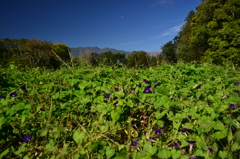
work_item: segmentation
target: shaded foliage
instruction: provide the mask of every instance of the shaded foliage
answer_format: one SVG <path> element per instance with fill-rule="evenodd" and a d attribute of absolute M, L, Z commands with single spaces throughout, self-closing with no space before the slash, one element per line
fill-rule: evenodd
<path fill-rule="evenodd" d="M 55 44 L 53 46 L 52 42 L 48 41 L 33 39 L 30 40 L 26 39 L 10 39 L 6 38 L 4 39 L 0 39 L 0 65 L 3 67 L 7 67 L 12 63 L 13 63 L 19 67 L 31 67 L 29 68 L 40 67 L 53 68 L 55 69 L 60 67 L 61 63 L 59 58 L 60 58 L 64 61 L 70 61 L 69 52 L 68 54 L 69 49 L 66 45 L 61 43 Z M 55 55 L 53 52 L 54 50 L 56 53 Z"/>
<path fill-rule="evenodd" d="M 145 68 L 150 66 L 149 63 L 149 57 L 147 53 L 143 51 L 133 51 L 131 55 L 128 56 L 127 61 L 127 67 L 134 68 Z"/>

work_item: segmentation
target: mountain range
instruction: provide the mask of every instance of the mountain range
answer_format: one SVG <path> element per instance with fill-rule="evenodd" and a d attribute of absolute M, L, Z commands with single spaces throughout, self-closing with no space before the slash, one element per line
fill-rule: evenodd
<path fill-rule="evenodd" d="M 101 48 L 103 49 L 96 47 L 77 47 L 75 48 L 71 48 L 71 53 L 73 57 L 79 56 L 83 56 L 85 54 L 96 52 L 94 53 L 100 53 L 98 54 L 103 53 L 109 51 L 113 52 L 114 53 L 122 53 L 126 54 L 126 57 L 130 55 L 132 53 L 127 51 L 121 50 L 110 48 Z M 155 55 L 162 53 L 160 52 L 146 52 L 149 54 L 153 56 L 157 56 Z"/>

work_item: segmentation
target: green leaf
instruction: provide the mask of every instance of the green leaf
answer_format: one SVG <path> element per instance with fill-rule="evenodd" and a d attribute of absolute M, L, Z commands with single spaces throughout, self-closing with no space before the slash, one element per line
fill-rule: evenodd
<path fill-rule="evenodd" d="M 52 99 L 57 99 L 59 96 L 59 92 L 56 93 L 56 94 L 52 96 Z"/>
<path fill-rule="evenodd" d="M 169 91 L 170 91 L 169 87 L 168 87 L 164 85 L 159 85 L 161 86 L 156 87 L 157 92 L 163 95 L 168 95 Z"/>
<path fill-rule="evenodd" d="M 115 153 L 115 149 L 113 148 L 107 147 L 106 150 L 106 154 L 107 158 L 111 158 Z"/>
<path fill-rule="evenodd" d="M 163 104 L 163 102 L 158 100 L 154 102 L 154 106 L 161 107 Z"/>
<path fill-rule="evenodd" d="M 26 146 L 25 148 L 26 144 L 25 142 L 23 145 L 20 146 L 22 147 L 18 148 L 20 149 L 14 152 L 15 155 L 18 155 L 23 152 L 26 151 Z"/>
<path fill-rule="evenodd" d="M 78 85 L 80 89 L 84 90 L 83 89 L 87 86 L 87 81 L 80 81 L 82 82 L 78 84 L 80 85 Z M 97 81 L 96 85 L 98 83 Z M 100 83 L 101 83 L 101 82 L 100 81 Z"/>
<path fill-rule="evenodd" d="M 4 117 L 0 117 L 0 128 L 1 130 L 1 126 L 4 124 L 6 124 L 4 123 L 8 120 Z"/>
<path fill-rule="evenodd" d="M 101 132 L 105 132 L 108 131 L 109 125 L 102 125 L 100 128 Z"/>
<path fill-rule="evenodd" d="M 231 103 L 240 102 L 240 97 L 234 96 L 229 98 L 224 102 Z"/>
<path fill-rule="evenodd" d="M 240 132 L 239 128 L 235 134 L 236 140 L 236 141 L 240 143 Z"/>
<path fill-rule="evenodd" d="M 158 153 L 158 157 L 162 159 L 166 159 L 171 157 L 171 153 L 168 148 L 163 148 L 165 149 L 160 149 Z"/>
<path fill-rule="evenodd" d="M 226 158 L 228 154 L 226 151 L 220 151 L 219 153 L 219 157 L 224 158 Z"/>
<path fill-rule="evenodd" d="M 87 137 L 84 131 L 78 132 L 79 131 L 75 131 L 73 135 L 73 138 L 75 142 L 76 142 L 79 147 L 85 139 L 86 141 L 86 137 Z"/>
<path fill-rule="evenodd" d="M 121 112 L 120 110 L 112 110 L 111 113 L 111 119 L 112 117 L 113 121 L 117 122 L 116 121 L 120 118 Z"/>
<path fill-rule="evenodd" d="M 231 144 L 231 151 L 235 151 L 240 149 L 240 146 L 238 142 L 233 142 L 235 143 Z"/>
<path fill-rule="evenodd" d="M 173 159 L 178 159 L 181 155 L 181 151 L 179 150 L 173 149 L 172 148 L 171 153 Z"/>
<path fill-rule="evenodd" d="M 131 107 L 133 107 L 134 103 L 133 104 L 132 100 L 129 99 L 127 102 L 127 105 Z"/>
<path fill-rule="evenodd" d="M 198 100 L 201 95 L 201 92 L 199 90 L 196 94 L 196 97 Z"/>
<path fill-rule="evenodd" d="M 159 112 L 155 113 L 155 115 L 156 119 L 160 119 L 169 111 L 165 110 L 160 113 Z"/>
<path fill-rule="evenodd" d="M 2 158 L 7 155 L 10 151 L 9 149 L 11 148 L 8 148 L 0 154 L 0 158 Z"/>
<path fill-rule="evenodd" d="M 149 156 L 153 156 L 157 151 L 157 147 L 156 146 L 152 146 L 152 143 L 150 142 L 145 142 L 143 149 L 145 153 L 145 155 Z"/>
<path fill-rule="evenodd" d="M 225 130 L 221 130 L 223 131 L 218 131 L 214 133 L 215 138 L 217 138 L 219 140 L 225 138 L 227 135 L 227 131 Z"/>
<path fill-rule="evenodd" d="M 104 96 L 98 96 L 98 97 L 94 99 L 94 101 L 103 102 Z"/>
<path fill-rule="evenodd" d="M 214 122 L 216 123 L 212 125 L 215 130 L 224 130 L 225 128 L 222 122 L 218 121 L 216 122 Z"/>

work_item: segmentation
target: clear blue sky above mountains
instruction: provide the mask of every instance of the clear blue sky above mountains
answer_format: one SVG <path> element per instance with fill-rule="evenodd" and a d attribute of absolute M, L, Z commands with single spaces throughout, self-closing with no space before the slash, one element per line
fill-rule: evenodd
<path fill-rule="evenodd" d="M 70 47 L 77 47 L 96 46 L 100 48 L 105 48 L 105 47 L 128 51 L 138 51 L 143 50 L 149 52 L 160 51 L 160 47 L 175 37 L 184 23 L 184 20 L 191 9 L 195 11 L 196 7 L 202 2 L 199 0 L 0 0 L 0 17 L 1 21 L 0 38 L 13 38 L 17 39 L 22 38 L 31 39 L 35 38 L 41 40 L 53 41 L 53 43 L 63 42 Z"/>

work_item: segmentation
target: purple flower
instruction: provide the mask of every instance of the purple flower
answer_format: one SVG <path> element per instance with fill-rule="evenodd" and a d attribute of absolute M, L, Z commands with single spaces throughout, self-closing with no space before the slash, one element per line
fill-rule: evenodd
<path fill-rule="evenodd" d="M 3 98 L 0 94 L 0 99 Z"/>
<path fill-rule="evenodd" d="M 10 94 L 10 96 L 15 97 L 18 95 L 16 94 L 18 93 L 14 92 Z"/>
<path fill-rule="evenodd" d="M 172 110 L 173 108 L 174 107 L 169 107 L 169 110 Z"/>
<path fill-rule="evenodd" d="M 118 105 L 118 101 L 117 100 L 114 104 L 114 105 Z"/>
<path fill-rule="evenodd" d="M 21 90 L 24 92 L 28 91 L 25 89 L 27 88 L 23 86 L 22 88 L 21 86 Z"/>
<path fill-rule="evenodd" d="M 41 150 L 36 148 L 35 151 L 35 156 L 37 156 L 41 151 Z"/>
<path fill-rule="evenodd" d="M 156 129 L 155 132 L 156 135 L 158 135 L 162 133 L 163 132 L 159 129 Z"/>
<path fill-rule="evenodd" d="M 135 91 L 136 88 L 132 88 L 131 90 Z"/>
<path fill-rule="evenodd" d="M 103 97 L 108 98 L 110 97 L 110 94 L 107 94 Z"/>
<path fill-rule="evenodd" d="M 117 100 L 118 98 L 119 97 L 114 97 L 113 100 Z"/>
<path fill-rule="evenodd" d="M 199 85 L 195 88 L 200 89 L 201 87 L 201 85 Z"/>
<path fill-rule="evenodd" d="M 234 83 L 234 85 L 239 86 L 240 83 Z"/>
<path fill-rule="evenodd" d="M 149 81 L 145 79 L 144 78 L 144 83 L 148 83 Z"/>
<path fill-rule="evenodd" d="M 231 109 L 232 107 L 233 109 L 237 108 L 235 104 L 231 104 L 229 105 Z"/>
<path fill-rule="evenodd" d="M 30 140 L 31 136 L 32 135 L 25 135 L 23 139 L 23 142 L 28 142 Z"/>
<path fill-rule="evenodd" d="M 187 132 L 187 128 L 184 128 L 180 130 L 183 134 L 187 135 L 186 130 Z"/>
<path fill-rule="evenodd" d="M 212 148 L 208 148 L 210 154 L 213 154 L 214 150 Z"/>
<path fill-rule="evenodd" d="M 150 87 L 151 89 L 151 85 L 147 86 L 144 90 L 144 92 L 149 93 L 151 92 Z"/>
<path fill-rule="evenodd" d="M 115 88 L 115 91 L 118 92 L 120 90 L 117 88 Z"/>
<path fill-rule="evenodd" d="M 196 142 L 197 141 L 187 141 L 190 145 L 190 151 L 191 151 L 193 147 Z"/>
<path fill-rule="evenodd" d="M 159 86 L 161 85 L 158 84 L 153 87 L 155 88 Z"/>
<path fill-rule="evenodd" d="M 178 148 L 179 146 L 176 142 L 175 144 L 169 147 L 169 148 L 173 149 L 174 148 Z"/>
<path fill-rule="evenodd" d="M 132 142 L 130 146 L 135 146 L 136 147 L 138 143 L 138 140 L 135 140 L 137 141 Z"/>

